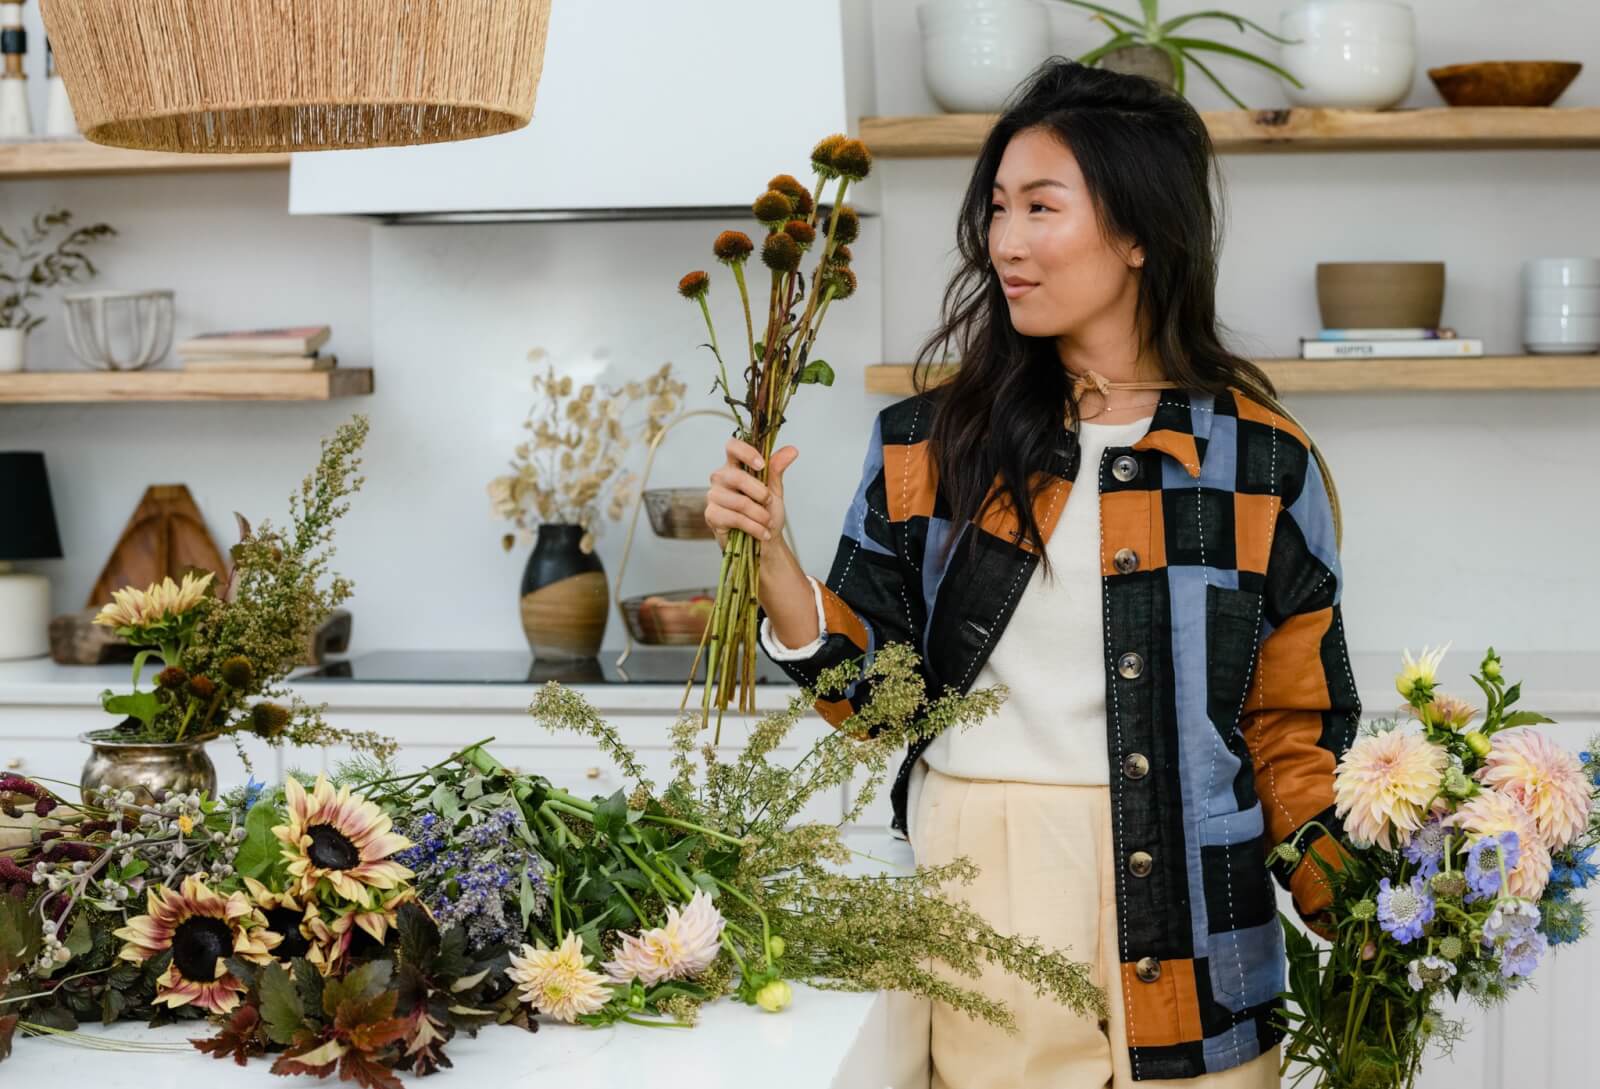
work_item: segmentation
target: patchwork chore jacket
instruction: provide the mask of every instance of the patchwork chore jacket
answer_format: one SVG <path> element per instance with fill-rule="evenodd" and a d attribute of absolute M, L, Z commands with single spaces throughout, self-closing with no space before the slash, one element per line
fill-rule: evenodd
<path fill-rule="evenodd" d="M 1047 539 L 1079 480 L 1098 488 L 1102 521 L 1101 556 L 1110 791 L 1119 876 L 1116 898 L 1130 1060 L 1136 1080 L 1183 1078 L 1230 1068 L 1257 1056 L 1283 1038 L 1273 1016 L 1285 985 L 1285 957 L 1272 880 L 1286 886 L 1306 920 L 1330 902 L 1325 880 L 1310 852 L 1337 863 L 1330 841 L 1313 827 L 1299 843 L 1309 852 L 1297 865 L 1267 864 L 1268 851 L 1313 820 L 1336 832 L 1332 772 L 1362 716 L 1340 618 L 1341 577 L 1333 510 L 1307 436 L 1291 420 L 1233 386 L 1224 393 L 1165 389 L 1146 434 L 1131 446 L 1110 448 L 1082 473 L 1076 434 L 1064 426 L 1034 512 Z M 830 665 L 871 656 L 887 643 L 911 642 L 921 654 L 930 698 L 949 688 L 967 693 L 1041 559 L 1003 498 L 978 522 L 955 526 L 927 442 L 935 392 L 895 402 L 878 413 L 823 596 L 827 638 L 811 657 L 777 663 L 798 682 L 809 686 Z M 871 679 L 862 677 L 840 698 L 816 703 L 826 721 L 843 727 L 870 696 Z M 910 745 L 892 786 L 893 829 L 905 834 L 909 774 L 928 741 Z M 960 537 L 944 563 L 939 550 L 952 532 Z"/>

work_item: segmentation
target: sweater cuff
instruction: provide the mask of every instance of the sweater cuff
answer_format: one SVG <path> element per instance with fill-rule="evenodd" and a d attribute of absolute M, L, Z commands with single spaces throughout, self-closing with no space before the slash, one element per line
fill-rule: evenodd
<path fill-rule="evenodd" d="M 758 634 L 764 649 L 775 661 L 791 661 L 809 658 L 821 649 L 827 637 L 823 600 L 820 584 L 812 576 L 806 575 L 815 596 L 819 634 L 816 639 L 799 648 L 790 648 L 782 644 L 773 633 L 770 616 L 764 617 Z"/>

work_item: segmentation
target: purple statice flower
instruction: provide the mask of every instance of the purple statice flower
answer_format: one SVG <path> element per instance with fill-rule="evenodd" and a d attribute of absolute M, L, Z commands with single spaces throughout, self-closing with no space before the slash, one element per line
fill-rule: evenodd
<path fill-rule="evenodd" d="M 1503 977 L 1508 978 L 1530 975 L 1547 949 L 1548 943 L 1545 935 L 1535 930 L 1529 930 L 1508 940 L 1501 950 L 1500 970 Z"/>
<path fill-rule="evenodd" d="M 1425 926 L 1434 917 L 1436 902 L 1420 876 L 1413 876 L 1408 884 L 1392 886 L 1389 878 L 1383 878 L 1380 882 L 1377 917 L 1381 928 L 1398 942 L 1405 943 L 1421 937 Z"/>
<path fill-rule="evenodd" d="M 1436 818 L 1426 822 L 1414 834 L 1403 850 L 1404 858 L 1418 866 L 1418 874 L 1425 879 L 1438 872 L 1441 866 L 1446 842 L 1447 833 L 1441 821 Z"/>
<path fill-rule="evenodd" d="M 1507 874 L 1517 865 L 1520 855 L 1519 837 L 1515 831 L 1506 831 L 1497 836 L 1485 836 L 1477 840 L 1470 849 L 1465 874 L 1469 887 L 1467 903 L 1497 895 L 1501 890 L 1501 856 Z"/>
<path fill-rule="evenodd" d="M 1430 954 L 1423 957 L 1414 959 L 1408 964 L 1408 981 L 1414 990 L 1421 991 L 1426 987 L 1440 985 L 1456 975 L 1456 966 L 1449 961 L 1439 956 Z"/>
<path fill-rule="evenodd" d="M 1509 941 L 1523 936 L 1532 931 L 1538 926 L 1541 916 L 1537 905 L 1531 900 L 1506 898 L 1498 901 L 1485 919 L 1483 930 L 1483 944 L 1491 946 L 1500 940 Z"/>
<path fill-rule="evenodd" d="M 424 813 L 400 829 L 414 844 L 394 857 L 416 873 L 412 882 L 442 928 L 465 927 L 469 946 L 477 950 L 497 943 L 518 941 L 523 933 L 521 906 L 524 881 L 532 894 L 533 914 L 542 914 L 549 901 L 549 862 L 527 845 L 520 828 L 521 815 L 509 805 L 462 829 L 433 813 Z"/>

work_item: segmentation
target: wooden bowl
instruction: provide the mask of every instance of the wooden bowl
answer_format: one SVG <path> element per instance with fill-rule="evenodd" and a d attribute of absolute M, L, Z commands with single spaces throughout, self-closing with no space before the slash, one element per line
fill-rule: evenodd
<path fill-rule="evenodd" d="M 634 639 L 640 643 L 656 645 L 695 645 L 700 642 L 711 616 L 715 598 L 715 588 L 698 588 L 662 592 L 625 598 L 621 603 L 628 627 Z"/>
<path fill-rule="evenodd" d="M 657 536 L 678 539 L 714 539 L 714 531 L 705 523 L 705 510 L 708 499 L 708 487 L 676 488 L 646 489 L 642 495 L 652 528 Z"/>
<path fill-rule="evenodd" d="M 1316 265 L 1316 285 L 1321 321 L 1324 328 L 1363 328 L 1436 327 L 1440 325 L 1445 283 L 1445 266 L 1443 262 L 1323 262 Z"/>
<path fill-rule="evenodd" d="M 1430 68 L 1427 73 L 1443 98 L 1451 106 L 1476 107 L 1510 106 L 1519 107 L 1547 107 L 1553 104 L 1581 71 L 1581 63 L 1561 61 L 1505 61 L 1466 63 Z"/>

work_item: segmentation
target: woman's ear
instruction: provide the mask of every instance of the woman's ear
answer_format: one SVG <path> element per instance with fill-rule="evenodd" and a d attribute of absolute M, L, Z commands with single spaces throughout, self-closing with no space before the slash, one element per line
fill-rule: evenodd
<path fill-rule="evenodd" d="M 1145 255 L 1142 247 L 1135 245 L 1130 249 L 1128 260 L 1131 266 L 1138 268 L 1143 266 L 1145 261 Z"/>

